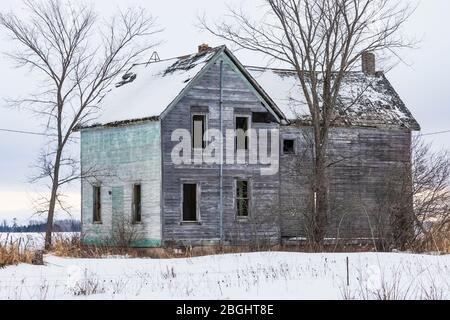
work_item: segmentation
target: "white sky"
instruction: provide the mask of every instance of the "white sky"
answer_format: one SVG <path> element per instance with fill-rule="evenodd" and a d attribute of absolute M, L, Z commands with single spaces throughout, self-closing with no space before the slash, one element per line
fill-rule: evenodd
<path fill-rule="evenodd" d="M 422 0 L 417 10 L 405 27 L 405 34 L 422 38 L 420 49 L 403 52 L 403 58 L 409 63 L 399 65 L 389 73 L 388 77 L 404 101 L 422 126 L 424 133 L 450 130 L 450 43 L 448 14 L 450 10 L 450 0 Z M 162 59 L 194 52 L 199 44 L 206 42 L 212 46 L 221 45 L 222 41 L 204 32 L 200 32 L 196 26 L 198 15 L 205 13 L 210 20 L 219 19 L 226 11 L 226 4 L 241 5 L 254 10 L 261 3 L 256 0 L 192 0 L 188 1 L 160 0 L 95 0 L 95 7 L 102 16 L 109 17 L 120 7 L 141 6 L 158 18 L 158 22 L 165 30 L 160 36 L 165 43 L 157 49 Z M 24 220 L 32 215 L 31 200 L 39 190 L 38 186 L 31 185 L 26 182 L 33 172 L 31 167 L 45 141 L 41 137 L 0 132 L 0 219 L 16 217 Z M 14 69 L 10 60 L 1 54 L 0 59 L 0 128 L 33 131 L 40 131 L 40 121 L 26 113 L 5 108 L 4 98 L 16 98 L 31 92 L 37 78 L 31 74 L 27 74 L 26 70 Z M 426 138 L 435 143 L 436 148 L 450 148 L 450 133 Z M 0 11 L 4 12 L 9 10 L 18 11 L 22 6 L 21 0 L 2 0 L 0 4 Z M 236 54 L 244 64 L 255 65 L 262 64 L 251 54 L 241 51 Z M 74 185 L 70 191 L 70 203 L 75 207 L 74 214 L 78 216 L 79 201 L 78 186 Z M 0 47 L 2 52 L 15 49 L 0 30 Z"/>

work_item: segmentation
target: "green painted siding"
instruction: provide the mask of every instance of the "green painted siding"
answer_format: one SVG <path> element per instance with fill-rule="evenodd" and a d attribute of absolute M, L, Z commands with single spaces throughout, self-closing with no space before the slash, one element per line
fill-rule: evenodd
<path fill-rule="evenodd" d="M 135 247 L 152 247 L 159 246 L 161 242 L 161 162 L 160 123 L 151 121 L 121 127 L 89 129 L 83 130 L 81 134 L 81 146 L 82 168 L 83 172 L 95 172 L 94 177 L 85 178 L 82 182 L 82 217 L 83 233 L 86 244 L 103 244 L 116 237 L 120 223 L 125 224 L 130 231 L 136 234 Z M 141 184 L 142 192 L 142 224 L 132 225 L 132 203 L 133 185 L 137 183 Z M 92 189 L 93 185 L 101 185 L 101 202 L 102 224 L 93 224 L 93 208 Z"/>

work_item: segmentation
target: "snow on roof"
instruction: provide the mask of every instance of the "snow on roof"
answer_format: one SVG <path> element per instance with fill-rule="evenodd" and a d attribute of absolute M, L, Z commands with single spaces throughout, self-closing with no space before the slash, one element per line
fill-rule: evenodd
<path fill-rule="evenodd" d="M 99 104 L 101 111 L 93 126 L 102 125 L 113 125 L 117 123 L 128 122 L 157 118 L 163 113 L 216 54 L 223 49 L 228 52 L 224 46 L 191 55 L 155 62 L 134 65 L 126 74 L 118 79 L 115 86 L 102 98 Z M 355 126 L 389 126 L 402 127 L 414 130 L 421 130 L 419 125 L 393 88 L 383 73 L 378 73 L 374 76 L 368 76 L 361 72 L 348 72 L 343 81 L 337 109 L 336 125 Z M 275 69 L 256 67 L 244 67 L 257 83 L 274 102 L 283 113 L 287 120 L 301 120 L 308 122 L 311 117 L 296 73 L 292 70 Z"/>
<path fill-rule="evenodd" d="M 218 51 L 220 47 L 203 52 L 194 54 L 187 56 L 154 62 L 134 65 L 126 74 L 125 76 L 118 79 L 115 86 L 102 98 L 99 104 L 101 111 L 98 117 L 95 121 L 97 125 L 102 125 L 111 124 L 124 121 L 129 121 L 147 119 L 160 116 L 164 111 L 178 96 L 203 68 Z"/>
<path fill-rule="evenodd" d="M 348 72 L 343 81 L 339 98 L 339 104 L 336 108 L 336 125 L 357 126 L 398 126 L 414 130 L 420 130 L 419 125 L 393 88 L 383 73 L 378 73 L 374 76 L 368 76 L 361 72 Z M 246 67 L 252 76 L 275 102 L 285 115 L 288 120 L 301 120 L 306 121 L 310 120 L 310 114 L 296 71 L 255 67 Z"/>

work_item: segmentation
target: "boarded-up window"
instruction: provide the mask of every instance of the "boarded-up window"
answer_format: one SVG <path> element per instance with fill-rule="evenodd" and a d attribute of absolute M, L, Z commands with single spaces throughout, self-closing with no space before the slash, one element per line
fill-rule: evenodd
<path fill-rule="evenodd" d="M 196 222 L 197 220 L 197 184 L 184 184 L 183 187 L 183 222 Z"/>
<path fill-rule="evenodd" d="M 249 215 L 250 206 L 249 185 L 249 181 L 245 180 L 241 180 L 240 179 L 236 180 L 236 202 L 237 216 L 240 217 L 248 217 Z"/>
<path fill-rule="evenodd" d="M 206 134 L 206 116 L 204 115 L 193 115 L 193 122 L 192 127 L 193 131 L 192 135 L 193 143 L 193 148 L 196 149 L 205 149 L 206 147 L 205 132 Z"/>
<path fill-rule="evenodd" d="M 101 188 L 98 186 L 94 186 L 93 189 L 93 222 L 96 223 L 101 223 L 102 219 L 101 218 Z"/>
<path fill-rule="evenodd" d="M 283 141 L 283 153 L 286 154 L 295 154 L 295 141 L 293 140 L 287 139 Z"/>
<path fill-rule="evenodd" d="M 239 150 L 248 150 L 249 146 L 249 142 L 247 132 L 249 129 L 249 118 L 247 117 L 236 117 L 236 149 Z"/>
<path fill-rule="evenodd" d="M 133 221 L 134 223 L 138 223 L 142 222 L 141 202 L 141 185 L 137 184 L 133 186 Z"/>

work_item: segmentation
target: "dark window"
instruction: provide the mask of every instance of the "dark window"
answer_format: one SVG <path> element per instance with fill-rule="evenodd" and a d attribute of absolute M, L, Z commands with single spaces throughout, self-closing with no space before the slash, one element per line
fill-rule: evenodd
<path fill-rule="evenodd" d="M 141 185 L 134 185 L 133 190 L 133 221 L 134 223 L 138 223 L 142 222 L 141 203 Z"/>
<path fill-rule="evenodd" d="M 197 220 L 197 185 L 195 184 L 184 184 L 183 187 L 183 222 L 196 222 Z"/>
<path fill-rule="evenodd" d="M 193 148 L 196 149 L 205 149 L 206 147 L 205 133 L 206 131 L 206 116 L 204 115 L 193 115 L 193 122 L 192 127 L 193 131 L 192 135 L 193 143 Z"/>
<path fill-rule="evenodd" d="M 283 153 L 286 154 L 295 154 L 295 141 L 293 140 L 284 140 L 283 145 Z"/>
<path fill-rule="evenodd" d="M 249 205 L 250 201 L 249 192 L 249 182 L 245 180 L 237 180 L 236 183 L 236 196 L 237 216 L 240 217 L 248 217 L 249 215 Z"/>
<path fill-rule="evenodd" d="M 266 112 L 256 112 L 252 113 L 252 122 L 255 123 L 270 123 L 272 120 L 271 114 Z"/>
<path fill-rule="evenodd" d="M 236 117 L 236 149 L 239 150 L 248 150 L 249 144 L 248 135 L 247 137 L 247 132 L 249 129 L 249 118 L 247 117 Z"/>
<path fill-rule="evenodd" d="M 101 188 L 98 186 L 94 186 L 93 189 L 93 222 L 95 223 L 99 223 L 102 221 L 101 218 Z"/>

